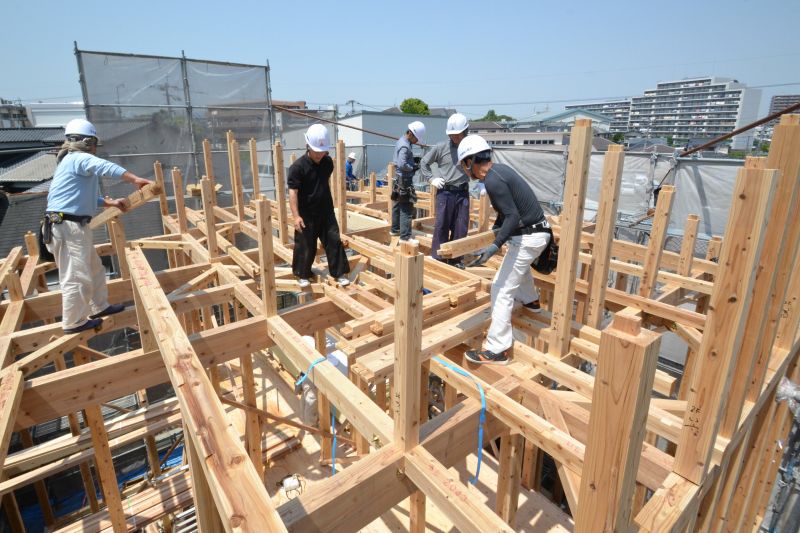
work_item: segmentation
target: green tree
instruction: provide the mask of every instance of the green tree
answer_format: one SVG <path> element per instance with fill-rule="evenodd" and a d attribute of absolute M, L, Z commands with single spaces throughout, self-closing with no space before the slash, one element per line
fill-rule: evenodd
<path fill-rule="evenodd" d="M 406 98 L 400 105 L 400 110 L 404 113 L 410 114 L 425 115 L 430 115 L 429 105 L 420 99 L 416 98 Z"/>
<path fill-rule="evenodd" d="M 674 146 L 674 140 L 673 136 L 667 136 L 666 140 L 668 146 Z"/>
<path fill-rule="evenodd" d="M 620 132 L 618 132 L 613 135 L 611 140 L 615 143 L 619 144 L 623 142 L 624 140 L 624 134 Z"/>
<path fill-rule="evenodd" d="M 476 120 L 480 121 L 491 121 L 495 122 L 504 121 L 514 121 L 514 118 L 508 115 L 497 115 L 494 109 L 490 109 L 483 118 L 482 117 Z"/>

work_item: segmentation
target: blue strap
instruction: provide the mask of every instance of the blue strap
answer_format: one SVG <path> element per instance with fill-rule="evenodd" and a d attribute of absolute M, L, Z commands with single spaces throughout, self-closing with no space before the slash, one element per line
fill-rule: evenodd
<path fill-rule="evenodd" d="M 309 376 L 313 370 L 315 366 L 322 362 L 326 361 L 328 359 L 325 357 L 321 357 L 314 361 L 313 361 L 307 370 L 300 378 L 296 383 L 296 387 L 297 386 L 301 385 Z"/>
<path fill-rule="evenodd" d="M 478 480 L 479 475 L 482 462 L 483 446 L 483 430 L 486 418 L 485 415 L 486 407 L 485 394 L 482 386 L 469 372 L 458 366 L 446 361 L 439 357 L 433 357 L 434 360 L 451 370 L 473 381 L 479 391 L 481 400 L 481 409 L 479 417 L 478 434 L 478 448 L 477 455 L 478 459 L 475 476 L 469 479 L 470 484 L 476 485 Z"/>
<path fill-rule="evenodd" d="M 332 471 L 331 476 L 336 475 L 336 455 L 337 437 L 337 433 L 335 425 L 335 406 L 331 405 L 331 431 L 333 436 L 332 438 L 331 463 Z"/>

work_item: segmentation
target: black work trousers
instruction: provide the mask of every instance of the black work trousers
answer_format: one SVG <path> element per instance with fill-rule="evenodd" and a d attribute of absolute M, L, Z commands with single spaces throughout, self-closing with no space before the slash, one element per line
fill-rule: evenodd
<path fill-rule="evenodd" d="M 345 249 L 340 238 L 340 231 L 333 209 L 321 213 L 307 214 L 301 214 L 305 227 L 302 232 L 294 231 L 295 244 L 293 252 L 292 269 L 295 276 L 302 279 L 310 279 L 313 275 L 311 268 L 315 258 L 317 249 L 317 238 L 321 241 L 326 254 L 330 275 L 337 278 L 342 276 L 350 271 Z"/>

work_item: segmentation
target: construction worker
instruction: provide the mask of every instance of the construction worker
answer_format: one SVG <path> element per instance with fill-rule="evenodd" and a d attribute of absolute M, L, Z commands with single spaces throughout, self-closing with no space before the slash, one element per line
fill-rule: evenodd
<path fill-rule="evenodd" d="M 469 123 L 463 114 L 457 113 L 448 118 L 446 130 L 449 140 L 438 143 L 421 158 L 420 169 L 422 177 L 430 183 L 432 189 L 437 188 L 435 224 L 431 248 L 431 258 L 442 260 L 437 253 L 441 244 L 465 237 L 468 231 L 470 202 L 468 190 L 468 179 L 458 163 L 457 147 L 468 134 Z M 463 268 L 463 264 L 460 257 L 451 259 L 450 263 Z M 432 163 L 437 166 L 438 172 L 435 177 L 431 168 Z"/>
<path fill-rule="evenodd" d="M 358 180 L 354 173 L 354 169 L 353 164 L 356 159 L 356 155 L 354 152 L 350 152 L 346 158 L 345 167 L 345 174 L 346 182 L 348 190 L 357 190 L 358 184 Z"/>
<path fill-rule="evenodd" d="M 492 162 L 492 150 L 486 141 L 478 135 L 472 135 L 463 140 L 458 147 L 458 161 L 467 176 L 482 183 L 497 214 L 493 230 L 495 234 L 494 242 L 479 252 L 479 256 L 470 266 L 484 265 L 507 242 L 508 248 L 500 268 L 494 278 L 491 290 L 492 321 L 482 350 L 470 350 L 464 353 L 467 359 L 475 363 L 508 364 L 507 351 L 513 343 L 511 319 L 515 297 L 530 309 L 538 310 L 539 305 L 531 271 L 531 265 L 548 245 L 550 239 L 549 226 L 535 194 L 528 183 L 510 167 Z"/>
<path fill-rule="evenodd" d="M 116 207 L 124 211 L 128 206 L 126 198 L 110 199 L 101 197 L 99 193 L 99 181 L 100 177 L 119 178 L 140 188 L 152 183 L 119 166 L 96 156 L 98 141 L 95 125 L 84 119 L 73 119 L 65 127 L 66 139 L 57 156 L 57 165 L 49 191 L 43 227 L 44 240 L 49 251 L 54 255 L 59 274 L 59 282 L 62 293 L 62 326 L 65 333 L 69 334 L 96 328 L 102 323 L 101 317 L 115 314 L 124 310 L 124 304 L 109 304 L 105 270 L 95 249 L 91 229 L 87 226 L 99 206 Z"/>
<path fill-rule="evenodd" d="M 334 164 L 328 153 L 330 149 L 330 138 L 327 128 L 321 124 L 312 124 L 305 134 L 306 154 L 297 159 L 289 168 L 287 181 L 289 190 L 289 199 L 295 227 L 292 267 L 293 272 L 299 279 L 298 283 L 301 288 L 308 287 L 313 274 L 311 268 L 316 255 L 318 238 L 323 245 L 327 259 L 330 274 L 343 287 L 351 282 L 345 276 L 350 270 L 338 223 L 335 217 L 330 185 L 330 177 L 334 169 Z"/>
<path fill-rule="evenodd" d="M 404 135 L 399 138 L 395 146 L 393 161 L 396 166 L 396 174 L 391 195 L 391 199 L 394 203 L 392 207 L 392 221 L 390 235 L 399 236 L 401 240 L 409 240 L 412 234 L 411 229 L 411 221 L 413 217 L 413 205 L 416 200 L 416 194 L 413 184 L 413 175 L 420 167 L 414 160 L 412 149 L 412 144 L 421 144 L 425 133 L 425 126 L 420 120 L 409 123 Z"/>

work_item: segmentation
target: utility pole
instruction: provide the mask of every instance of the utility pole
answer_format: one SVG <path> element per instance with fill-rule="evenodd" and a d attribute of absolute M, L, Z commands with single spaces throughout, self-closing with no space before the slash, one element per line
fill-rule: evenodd
<path fill-rule="evenodd" d="M 351 99 L 346 102 L 345 105 L 351 105 L 351 114 L 355 114 L 354 109 L 354 105 L 356 102 L 356 101 Z"/>

